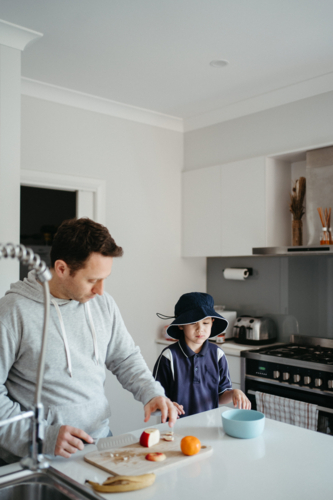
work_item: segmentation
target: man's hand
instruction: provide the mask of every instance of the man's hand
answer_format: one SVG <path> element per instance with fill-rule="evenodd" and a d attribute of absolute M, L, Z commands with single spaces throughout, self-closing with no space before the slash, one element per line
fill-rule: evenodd
<path fill-rule="evenodd" d="M 178 413 L 176 408 L 170 399 L 163 396 L 159 396 L 152 399 L 144 406 L 145 416 L 144 422 L 148 421 L 150 417 L 152 412 L 154 412 L 159 409 L 161 412 L 161 419 L 162 423 L 165 423 L 169 417 L 169 421 L 168 423 L 169 427 L 173 427 L 177 419 Z"/>
<path fill-rule="evenodd" d="M 83 450 L 84 446 L 83 441 L 91 444 L 94 442 L 92 437 L 82 430 L 77 428 L 66 425 L 62 425 L 59 431 L 58 436 L 56 443 L 54 455 L 55 454 L 66 458 L 70 458 L 72 454 L 79 450 Z"/>

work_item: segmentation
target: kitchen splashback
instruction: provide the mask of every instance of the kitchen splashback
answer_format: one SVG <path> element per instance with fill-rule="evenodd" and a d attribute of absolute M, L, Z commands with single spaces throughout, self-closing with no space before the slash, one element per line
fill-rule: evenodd
<path fill-rule="evenodd" d="M 333 255 L 322 256 L 312 255 L 301 256 L 237 257 L 207 258 L 207 292 L 213 296 L 216 304 L 225 305 L 227 310 L 236 310 L 239 315 L 250 315 L 255 316 L 268 315 L 275 320 L 278 330 L 278 341 L 284 342 L 289 340 L 291 334 L 333 338 Z M 224 279 L 222 270 L 228 267 L 234 268 L 238 267 L 242 268 L 249 267 L 253 268 L 253 275 L 243 281 L 236 281 Z"/>

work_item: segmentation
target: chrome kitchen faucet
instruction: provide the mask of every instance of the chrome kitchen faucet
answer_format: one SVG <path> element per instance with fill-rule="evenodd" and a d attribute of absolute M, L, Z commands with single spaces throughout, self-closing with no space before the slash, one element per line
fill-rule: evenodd
<path fill-rule="evenodd" d="M 42 452 L 44 436 L 44 409 L 41 400 L 41 394 L 45 363 L 45 358 L 48 330 L 48 326 L 50 307 L 50 295 L 48 282 L 52 276 L 50 270 L 37 254 L 30 249 L 22 245 L 14 245 L 9 243 L 5 245 L 0 244 L 0 258 L 16 258 L 29 268 L 29 270 L 34 270 L 38 279 L 42 283 L 44 294 L 44 319 L 41 350 L 39 358 L 35 396 L 35 401 L 32 410 L 20 414 L 0 422 L 0 427 L 23 419 L 32 418 L 31 431 L 31 445 L 29 455 L 21 460 L 21 466 L 34 471 L 47 468 L 49 465 Z"/>

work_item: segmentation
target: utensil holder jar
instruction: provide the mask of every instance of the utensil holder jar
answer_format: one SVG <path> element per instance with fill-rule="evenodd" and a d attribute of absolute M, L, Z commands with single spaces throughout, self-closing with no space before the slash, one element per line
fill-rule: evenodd
<path fill-rule="evenodd" d="M 322 232 L 320 238 L 320 245 L 327 245 L 331 244 L 331 238 L 332 240 L 331 232 L 330 228 L 323 227 L 322 230 Z"/>
<path fill-rule="evenodd" d="M 302 220 L 293 220 L 292 223 L 292 246 L 302 246 L 303 244 L 303 233 Z"/>

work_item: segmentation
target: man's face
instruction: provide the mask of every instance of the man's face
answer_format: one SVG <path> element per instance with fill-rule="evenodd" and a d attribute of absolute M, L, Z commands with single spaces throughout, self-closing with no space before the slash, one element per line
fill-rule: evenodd
<path fill-rule="evenodd" d="M 84 304 L 97 295 L 102 295 L 104 290 L 104 281 L 111 273 L 113 258 L 93 252 L 87 260 L 84 268 L 77 271 L 74 276 L 71 276 L 69 268 L 64 272 L 61 281 L 61 298 L 72 299 Z"/>

